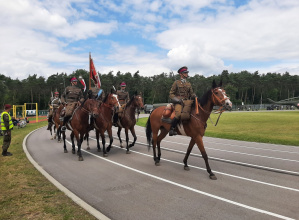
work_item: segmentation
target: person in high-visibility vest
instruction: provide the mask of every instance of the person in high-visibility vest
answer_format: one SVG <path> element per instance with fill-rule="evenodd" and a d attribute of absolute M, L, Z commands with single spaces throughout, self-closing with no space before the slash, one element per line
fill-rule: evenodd
<path fill-rule="evenodd" d="M 1 129 L 3 132 L 3 136 L 4 134 L 2 149 L 3 149 L 2 154 L 4 156 L 12 156 L 12 154 L 11 153 L 7 151 L 10 145 L 11 141 L 11 130 L 12 130 L 14 125 L 13 124 L 11 117 L 9 114 L 9 113 L 11 109 L 11 105 L 7 104 L 4 106 L 4 110 L 1 115 Z"/>

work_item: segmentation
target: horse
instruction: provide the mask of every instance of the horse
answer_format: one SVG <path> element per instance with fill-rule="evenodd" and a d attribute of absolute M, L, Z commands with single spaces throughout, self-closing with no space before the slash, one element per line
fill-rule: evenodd
<path fill-rule="evenodd" d="M 113 143 L 112 128 L 112 120 L 113 112 L 115 107 L 120 107 L 120 106 L 117 95 L 112 93 L 108 93 L 110 94 L 107 94 L 99 108 L 99 117 L 98 117 L 94 120 L 93 127 L 95 128 L 98 152 L 101 152 L 101 150 L 99 142 L 99 135 L 101 135 L 102 142 L 103 148 L 103 155 L 104 157 L 108 156 L 107 152 L 109 152 L 112 144 Z M 105 143 L 106 143 L 105 139 L 105 135 L 104 132 L 107 131 L 110 141 L 110 142 L 106 152 Z"/>
<path fill-rule="evenodd" d="M 217 87 L 215 79 L 212 84 L 212 89 L 206 92 L 202 97 L 197 107 L 195 103 L 192 107 L 190 120 L 184 123 L 179 123 L 176 130 L 179 135 L 183 135 L 191 137 L 189 145 L 183 161 L 185 170 L 189 170 L 187 162 L 189 156 L 195 143 L 196 143 L 200 151 L 205 162 L 207 171 L 209 174 L 210 179 L 215 180 L 217 179 L 215 175 L 212 171 L 209 164 L 207 154 L 204 147 L 203 140 L 204 132 L 205 134 L 206 123 L 213 109 L 214 105 L 220 106 L 220 109 L 231 110 L 232 104 L 229 98 L 222 87 L 222 81 Z M 153 152 L 153 157 L 156 166 L 160 166 L 160 156 L 161 158 L 160 144 L 162 140 L 168 133 L 170 129 L 170 124 L 162 121 L 162 117 L 165 107 L 164 105 L 153 110 L 148 119 L 146 126 L 146 134 L 149 147 L 152 140 Z M 158 150 L 158 156 L 156 156 L 156 145 Z M 159 130 L 160 130 L 160 134 L 158 135 Z"/>
<path fill-rule="evenodd" d="M 126 149 L 127 149 L 126 153 L 128 154 L 130 153 L 129 148 L 133 147 L 137 139 L 135 132 L 134 125 L 135 127 L 136 121 L 135 114 L 136 108 L 144 108 L 142 97 L 141 95 L 137 95 L 137 91 L 135 93 L 128 103 L 127 103 L 123 112 L 123 116 L 120 119 L 118 123 L 118 129 L 117 133 L 120 143 L 120 147 L 123 148 L 122 141 L 120 135 L 122 128 L 126 129 L 125 130 L 126 140 Z M 128 130 L 130 130 L 134 138 L 134 141 L 130 144 L 128 144 L 129 140 L 128 134 Z"/>
<path fill-rule="evenodd" d="M 60 113 L 64 107 L 64 105 L 62 104 L 55 110 L 54 110 L 52 118 L 52 122 L 54 125 L 54 133 L 56 128 L 56 133 L 54 135 L 54 139 L 56 139 L 56 135 L 58 137 L 58 141 L 60 144 L 61 140 L 61 128 L 63 123 L 60 119 Z M 53 131 L 51 130 L 50 130 L 51 133 Z M 52 129 L 52 125 L 51 128 Z"/>
<path fill-rule="evenodd" d="M 72 131 L 70 136 L 72 141 L 72 153 L 75 154 L 75 149 L 74 136 L 76 137 L 78 149 L 77 151 L 78 159 L 79 161 L 83 161 L 83 157 L 81 151 L 81 143 L 82 145 L 84 135 L 88 132 L 90 127 L 89 123 L 90 117 L 95 118 L 99 117 L 98 116 L 98 110 L 99 104 L 96 100 L 90 99 L 85 99 L 82 104 L 75 109 L 73 113 L 72 117 L 66 125 L 67 129 Z M 65 138 L 65 130 L 63 133 L 64 148 L 64 152 L 67 153 L 68 152 L 66 147 Z"/>

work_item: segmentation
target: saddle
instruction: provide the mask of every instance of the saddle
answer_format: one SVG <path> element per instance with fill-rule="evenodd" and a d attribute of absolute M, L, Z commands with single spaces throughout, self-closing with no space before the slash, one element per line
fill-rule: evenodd
<path fill-rule="evenodd" d="M 171 124 L 172 120 L 175 116 L 175 111 L 174 104 L 170 103 L 165 108 L 162 114 L 162 120 L 163 122 Z M 184 100 L 184 105 L 181 112 L 181 116 L 180 120 L 183 122 L 187 122 L 190 120 L 191 116 L 191 107 L 193 103 L 193 100 Z"/>

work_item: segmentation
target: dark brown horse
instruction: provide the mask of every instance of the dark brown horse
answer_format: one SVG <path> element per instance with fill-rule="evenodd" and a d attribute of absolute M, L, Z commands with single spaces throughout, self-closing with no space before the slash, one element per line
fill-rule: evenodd
<path fill-rule="evenodd" d="M 84 135 L 89 131 L 90 126 L 89 122 L 91 119 L 91 117 L 96 118 L 98 117 L 98 110 L 99 104 L 96 100 L 90 99 L 86 99 L 80 106 L 76 108 L 72 116 L 72 117 L 66 125 L 67 129 L 72 131 L 70 136 L 72 141 L 72 153 L 75 154 L 75 149 L 74 136 L 76 137 L 78 149 L 77 152 L 78 158 L 79 156 L 79 161 L 83 161 L 83 159 L 81 151 L 81 143 L 82 145 Z M 68 152 L 66 147 L 65 138 L 65 132 L 61 132 L 63 133 L 64 148 L 64 152 L 67 153 Z"/>
<path fill-rule="evenodd" d="M 99 109 L 99 116 L 94 120 L 94 124 L 93 125 L 95 129 L 96 133 L 97 145 L 98 152 L 102 151 L 101 150 L 99 142 L 99 135 L 101 135 L 103 150 L 103 156 L 106 157 L 108 152 L 110 151 L 111 146 L 113 142 L 112 129 L 112 121 L 113 111 L 115 107 L 119 107 L 120 106 L 117 95 L 112 93 L 109 93 L 104 99 Z M 104 132 L 107 131 L 110 141 L 108 148 L 107 146 L 107 150 L 106 152 L 105 143 L 105 136 Z"/>
<path fill-rule="evenodd" d="M 54 126 L 54 133 L 56 129 L 56 133 L 54 135 L 54 139 L 58 138 L 58 142 L 61 142 L 61 127 L 63 123 L 62 122 L 60 119 L 60 113 L 61 111 L 64 107 L 65 106 L 61 104 L 56 110 L 54 110 L 52 118 L 52 122 Z"/>
<path fill-rule="evenodd" d="M 135 115 L 136 109 L 144 108 L 142 97 L 141 95 L 137 95 L 137 93 L 134 94 L 134 95 L 126 105 L 124 111 L 123 110 L 123 115 L 119 121 L 118 126 L 118 130 L 117 134 L 120 142 L 120 147 L 123 148 L 122 143 L 122 141 L 120 135 L 122 128 L 126 129 L 125 130 L 126 140 L 126 149 L 127 149 L 126 153 L 130 153 L 129 148 L 133 147 L 137 139 L 137 136 L 136 136 L 134 127 L 136 123 L 136 120 Z M 130 130 L 134 138 L 134 142 L 129 145 L 128 142 L 129 142 L 128 130 Z"/>
<path fill-rule="evenodd" d="M 187 162 L 189 156 L 195 143 L 196 143 L 205 161 L 207 171 L 210 175 L 210 179 L 217 179 L 211 170 L 210 165 L 209 167 L 208 157 L 204 147 L 203 140 L 203 135 L 204 137 L 206 123 L 213 109 L 213 105 L 219 106 L 227 110 L 231 110 L 232 104 L 228 97 L 226 95 L 225 91 L 222 87 L 221 89 L 222 83 L 218 85 L 213 80 L 212 89 L 205 93 L 201 99 L 198 108 L 194 105 L 191 111 L 191 117 L 189 121 L 185 123 L 179 123 L 176 130 L 179 135 L 183 135 L 191 137 L 191 138 L 185 157 L 183 161 L 185 170 L 189 170 Z M 146 127 L 146 134 L 149 146 L 152 140 L 154 161 L 157 166 L 160 165 L 160 156 L 161 158 L 160 144 L 162 140 L 168 133 L 171 125 L 162 121 L 162 115 L 165 108 L 166 107 L 162 106 L 154 110 L 153 110 L 148 120 Z M 156 145 L 158 149 L 158 156 L 156 156 Z M 196 114 L 196 109 L 198 109 L 198 114 Z M 158 135 L 159 130 L 162 132 Z"/>

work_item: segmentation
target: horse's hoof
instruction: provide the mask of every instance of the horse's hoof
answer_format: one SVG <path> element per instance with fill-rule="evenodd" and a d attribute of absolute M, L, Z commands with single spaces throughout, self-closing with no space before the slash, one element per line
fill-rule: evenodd
<path fill-rule="evenodd" d="M 130 148 L 134 146 L 133 144 L 130 144 L 129 147 Z"/>
<path fill-rule="evenodd" d="M 64 149 L 64 153 L 68 153 L 68 150 L 66 149 Z"/>
<path fill-rule="evenodd" d="M 76 153 L 75 150 L 72 150 L 72 154 L 75 154 Z"/>
<path fill-rule="evenodd" d="M 126 154 L 131 154 L 131 152 L 130 151 L 126 151 Z"/>
<path fill-rule="evenodd" d="M 108 157 L 108 154 L 103 154 L 103 157 Z"/>
<path fill-rule="evenodd" d="M 191 169 L 187 166 L 184 166 L 184 170 L 189 171 Z"/>
<path fill-rule="evenodd" d="M 120 147 L 123 148 L 122 142 L 121 144 L 120 142 Z"/>
<path fill-rule="evenodd" d="M 101 149 L 99 148 L 96 150 L 99 152 L 101 152 Z"/>
<path fill-rule="evenodd" d="M 58 143 L 61 143 L 61 140 L 58 140 Z"/>
<path fill-rule="evenodd" d="M 155 162 L 156 167 L 157 166 L 160 166 L 160 162 Z"/>
<path fill-rule="evenodd" d="M 84 161 L 83 157 L 81 156 L 82 157 L 79 156 L 78 160 L 80 161 Z"/>
<path fill-rule="evenodd" d="M 215 180 L 217 180 L 217 177 L 213 174 L 214 175 L 210 175 L 210 179 Z"/>
<path fill-rule="evenodd" d="M 51 141 L 52 140 L 55 138 L 51 137 Z"/>
<path fill-rule="evenodd" d="M 110 152 L 110 147 L 107 147 L 106 150 L 108 152 Z"/>
<path fill-rule="evenodd" d="M 87 147 L 86 150 L 90 150 L 90 147 Z"/>

